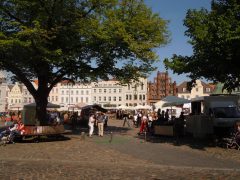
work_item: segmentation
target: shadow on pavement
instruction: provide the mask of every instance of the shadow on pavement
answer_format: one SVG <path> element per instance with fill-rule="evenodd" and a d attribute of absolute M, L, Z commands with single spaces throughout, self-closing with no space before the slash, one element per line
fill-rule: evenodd
<path fill-rule="evenodd" d="M 204 139 L 194 138 L 190 136 L 179 137 L 179 138 L 172 136 L 165 136 L 147 135 L 146 138 L 144 134 L 142 135 L 136 135 L 135 138 L 138 138 L 144 140 L 149 143 L 167 143 L 176 146 L 188 146 L 193 149 L 203 150 L 207 147 L 216 147 L 216 142 L 212 139 Z"/>
<path fill-rule="evenodd" d="M 17 138 L 15 142 L 20 143 L 35 143 L 46 142 L 61 141 L 66 141 L 72 139 L 63 135 L 55 135 L 57 136 L 53 135 L 48 136 L 46 135 L 42 135 L 40 136 L 33 136 L 22 138 L 24 139 Z"/>
<path fill-rule="evenodd" d="M 104 127 L 104 134 L 108 134 L 112 133 L 117 134 L 126 134 L 132 129 L 130 128 L 125 127 L 111 126 L 106 126 L 108 127 Z M 89 130 L 90 129 L 86 126 L 76 126 L 73 130 L 71 126 L 65 126 L 65 129 L 70 132 L 67 134 L 74 135 L 81 135 L 82 131 L 83 132 L 86 134 L 88 134 Z M 97 127 L 94 127 L 94 132 L 96 133 L 98 131 Z"/>

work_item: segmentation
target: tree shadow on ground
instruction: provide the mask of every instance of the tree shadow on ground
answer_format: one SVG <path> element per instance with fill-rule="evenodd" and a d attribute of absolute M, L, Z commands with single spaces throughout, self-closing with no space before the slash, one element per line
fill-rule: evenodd
<path fill-rule="evenodd" d="M 193 138 L 192 136 L 188 136 L 178 137 L 178 138 L 174 136 L 169 136 L 151 135 L 146 135 L 146 136 L 146 138 L 144 134 L 140 135 L 136 135 L 135 138 L 141 139 L 149 143 L 167 143 L 176 146 L 187 146 L 193 149 L 204 150 L 208 147 L 215 147 L 217 146 L 216 143 L 213 139 L 209 139 Z"/>
<path fill-rule="evenodd" d="M 111 134 L 111 133 L 123 135 L 128 134 L 126 133 L 132 129 L 130 128 L 125 127 L 111 126 L 106 126 L 108 127 L 104 127 L 104 134 Z M 80 135 L 84 132 L 86 134 L 88 134 L 89 131 L 89 127 L 87 126 L 77 126 L 73 128 L 70 126 L 64 128 L 68 131 L 70 132 L 67 134 L 74 135 Z M 98 130 L 97 126 L 96 128 L 95 126 L 94 129 L 95 135 Z"/>
<path fill-rule="evenodd" d="M 59 134 L 57 135 L 46 135 L 34 136 L 30 136 L 22 138 L 17 138 L 15 142 L 20 143 L 35 143 L 46 142 L 61 141 L 66 141 L 72 139 L 68 137 L 63 134 Z"/>

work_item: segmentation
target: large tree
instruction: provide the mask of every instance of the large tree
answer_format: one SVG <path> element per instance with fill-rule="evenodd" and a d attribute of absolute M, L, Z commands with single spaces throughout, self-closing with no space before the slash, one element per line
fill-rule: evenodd
<path fill-rule="evenodd" d="M 76 80 L 83 82 L 114 77 L 121 81 L 125 82 L 146 75 L 154 69 L 153 63 L 158 59 L 154 49 L 168 42 L 167 21 L 160 18 L 158 14 L 155 14 L 145 5 L 143 0 L 35 0 L 0 0 L 0 69 L 9 71 L 13 74 L 15 79 L 23 83 L 35 99 L 37 107 L 36 106 L 37 118 L 43 126 L 46 121 L 46 109 L 49 93 L 54 86 L 63 79 Z M 38 87 L 35 89 L 31 82 L 34 78 L 38 80 Z"/>
<path fill-rule="evenodd" d="M 236 87 L 239 87 L 240 79 L 240 70 L 239 66 L 240 54 L 240 0 L 216 0 L 212 2 L 210 11 L 205 9 L 197 10 L 188 10 L 184 23 L 187 28 L 185 34 L 191 39 L 189 41 L 193 48 L 193 55 L 189 56 L 173 55 L 172 60 L 166 59 L 165 61 L 165 65 L 176 73 L 181 74 L 186 72 L 193 81 L 199 78 L 203 77 L 211 81 L 224 83 L 224 88 L 230 91 Z"/>

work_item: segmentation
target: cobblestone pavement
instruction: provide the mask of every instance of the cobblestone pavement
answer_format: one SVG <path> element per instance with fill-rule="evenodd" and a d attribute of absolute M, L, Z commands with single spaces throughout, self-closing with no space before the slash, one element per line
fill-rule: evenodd
<path fill-rule="evenodd" d="M 123 128 L 120 120 L 110 120 L 108 128 L 103 138 L 96 135 L 92 138 L 81 136 L 81 132 L 85 129 L 76 130 L 74 134 L 65 135 L 67 138 L 61 141 L 43 141 L 39 143 L 19 143 L 0 146 L 0 179 L 8 180 L 13 179 L 84 179 L 135 179 L 139 180 L 146 179 L 154 180 L 175 178 L 173 179 L 237 179 L 240 174 L 240 168 L 239 151 L 213 147 L 200 143 L 201 146 L 197 146 L 189 141 L 182 140 L 178 145 L 174 144 L 174 139 L 160 137 L 146 141 L 136 136 L 138 129 L 134 128 Z"/>

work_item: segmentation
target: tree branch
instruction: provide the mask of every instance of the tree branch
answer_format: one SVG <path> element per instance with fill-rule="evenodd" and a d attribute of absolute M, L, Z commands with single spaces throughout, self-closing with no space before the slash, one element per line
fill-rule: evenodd
<path fill-rule="evenodd" d="M 25 24 L 22 20 L 15 16 L 6 9 L 3 9 L 3 11 L 6 15 L 20 23 L 24 25 Z"/>
<path fill-rule="evenodd" d="M 5 69 L 7 69 L 19 78 L 21 82 L 25 85 L 30 93 L 34 96 L 35 96 L 36 92 L 36 90 L 32 84 L 27 78 L 23 72 L 21 71 L 23 70 L 21 70 L 12 63 L 11 63 L 8 61 L 4 61 L 4 64 L 3 62 Z"/>

